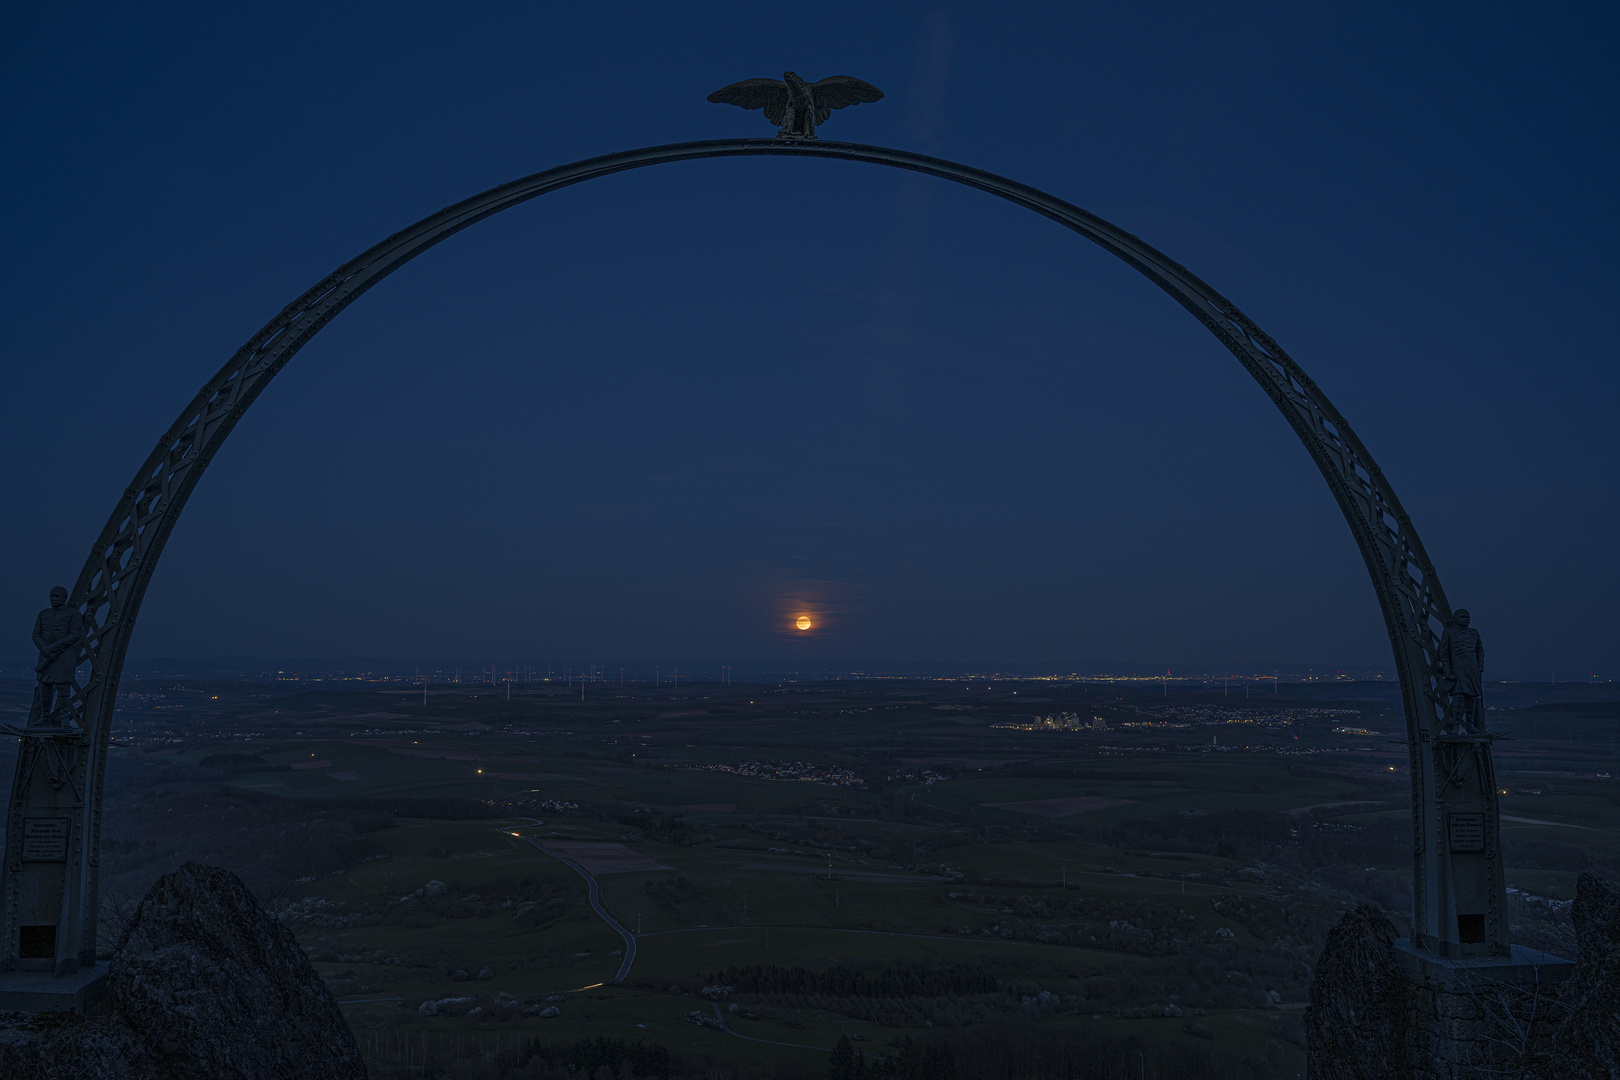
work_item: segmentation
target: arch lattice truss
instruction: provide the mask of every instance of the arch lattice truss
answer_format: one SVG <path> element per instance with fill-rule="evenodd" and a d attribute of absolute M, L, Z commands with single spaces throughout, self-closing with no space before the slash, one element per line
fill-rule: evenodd
<path fill-rule="evenodd" d="M 1093 214 L 1024 184 L 957 163 L 893 149 L 828 141 L 736 139 L 676 144 L 623 152 L 561 166 L 492 189 L 447 208 L 390 237 L 334 271 L 286 307 L 233 355 L 172 424 L 119 500 L 72 589 L 70 602 L 85 615 L 90 676 L 71 704 L 85 735 L 48 740 L 82 806 L 69 855 L 64 895 L 61 956 L 93 956 L 102 779 L 120 672 L 141 601 L 171 529 L 207 466 L 243 414 L 287 362 L 340 312 L 402 265 L 441 241 L 496 213 L 560 188 L 640 167 L 703 158 L 774 156 L 852 160 L 920 172 L 993 194 L 1051 219 L 1099 245 L 1144 274 L 1188 310 L 1232 353 L 1277 406 L 1308 450 L 1338 502 L 1365 561 L 1388 629 L 1407 717 L 1415 802 L 1415 926 L 1420 939 L 1455 943 L 1457 911 L 1482 906 L 1488 919 L 1491 952 L 1506 953 L 1506 925 L 1499 859 L 1467 893 L 1499 894 L 1462 898 L 1446 855 L 1440 776 L 1454 779 L 1468 758 L 1476 765 L 1471 803 L 1488 794 L 1485 827 L 1494 848 L 1496 816 L 1488 743 L 1444 751 L 1441 727 L 1448 704 L 1431 671 L 1438 632 L 1451 615 L 1438 578 L 1407 514 L 1368 451 L 1326 396 L 1285 351 L 1229 300 L 1159 250 Z M 8 822 L 5 958 L 16 958 L 20 828 L 28 799 L 21 759 Z"/>

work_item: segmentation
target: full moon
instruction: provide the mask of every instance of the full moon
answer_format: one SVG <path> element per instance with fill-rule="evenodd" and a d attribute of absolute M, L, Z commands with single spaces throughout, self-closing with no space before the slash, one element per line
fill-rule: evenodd
<path fill-rule="evenodd" d="M 795 624 L 798 629 L 802 631 L 810 629 L 813 624 L 809 616 L 805 615 L 801 615 L 797 619 Z"/>

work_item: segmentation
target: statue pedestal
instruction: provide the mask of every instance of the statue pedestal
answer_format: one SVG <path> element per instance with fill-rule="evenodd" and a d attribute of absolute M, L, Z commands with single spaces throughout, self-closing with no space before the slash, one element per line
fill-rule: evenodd
<path fill-rule="evenodd" d="M 1574 971 L 1574 962 L 1521 945 L 1511 945 L 1511 957 L 1477 957 L 1447 958 L 1418 946 L 1409 939 L 1399 938 L 1394 941 L 1395 962 L 1415 981 L 1432 988 L 1451 990 L 1476 987 L 1486 982 L 1529 989 L 1538 986 L 1551 988 Z"/>
<path fill-rule="evenodd" d="M 64 1011 L 83 1012 L 86 1006 L 105 993 L 109 964 L 103 961 L 62 976 L 30 972 L 0 972 L 0 1012 L 27 1012 Z"/>
<path fill-rule="evenodd" d="M 1416 1028 L 1415 1065 L 1429 1069 L 1417 1075 L 1445 1080 L 1480 1075 L 1491 1069 L 1504 1067 L 1504 1052 L 1524 1053 L 1551 1034 L 1555 1012 L 1547 1006 L 1557 998 L 1560 983 L 1575 972 L 1574 962 L 1521 945 L 1511 945 L 1511 957 L 1442 957 L 1405 939 L 1394 940 L 1394 962 L 1413 981 Z"/>

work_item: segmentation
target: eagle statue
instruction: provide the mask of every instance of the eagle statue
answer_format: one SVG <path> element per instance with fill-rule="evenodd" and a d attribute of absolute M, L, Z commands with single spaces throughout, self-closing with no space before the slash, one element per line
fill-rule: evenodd
<path fill-rule="evenodd" d="M 731 104 L 747 109 L 762 109 L 770 122 L 779 126 L 778 139 L 814 139 L 816 126 L 826 122 L 832 110 L 863 103 L 875 102 L 883 98 L 883 92 L 866 81 L 847 76 L 831 76 L 809 84 L 794 72 L 786 71 L 782 80 L 767 78 L 751 78 L 734 83 L 710 94 L 707 101 Z"/>

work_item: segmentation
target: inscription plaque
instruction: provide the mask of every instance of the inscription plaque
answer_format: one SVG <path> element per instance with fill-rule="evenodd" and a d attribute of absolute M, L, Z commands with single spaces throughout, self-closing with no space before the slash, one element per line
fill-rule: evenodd
<path fill-rule="evenodd" d="M 1449 837 L 1450 847 L 1453 852 L 1483 852 L 1485 848 L 1484 839 L 1484 813 L 1454 813 L 1449 815 Z"/>
<path fill-rule="evenodd" d="M 23 861 L 66 861 L 69 835 L 69 820 L 65 818 L 37 818 L 24 820 Z"/>

